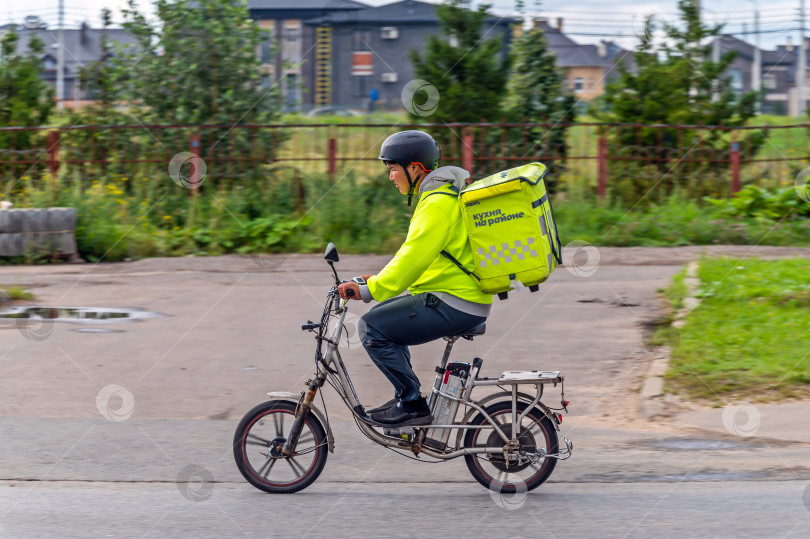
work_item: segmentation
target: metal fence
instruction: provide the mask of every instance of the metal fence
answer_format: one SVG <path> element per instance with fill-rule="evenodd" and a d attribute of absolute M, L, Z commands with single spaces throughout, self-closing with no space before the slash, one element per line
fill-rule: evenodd
<path fill-rule="evenodd" d="M 601 197 L 627 183 L 644 183 L 650 189 L 678 186 L 693 195 L 733 193 L 749 182 L 768 187 L 792 184 L 798 174 L 810 164 L 810 125 L 740 127 L 580 123 L 567 125 L 515 123 L 450 124 L 308 124 L 286 125 L 151 125 L 0 128 L 0 177 L 9 182 L 27 176 L 34 179 L 63 172 L 76 179 L 93 179 L 107 175 L 165 174 L 169 161 L 181 151 L 199 155 L 206 164 L 208 177 L 217 182 L 238 182 L 288 171 L 299 177 L 320 173 L 338 178 L 348 174 L 373 178 L 387 174 L 376 158 L 382 141 L 390 134 L 403 129 L 421 129 L 429 132 L 442 143 L 442 164 L 463 166 L 477 178 L 526 162 L 541 161 L 549 165 L 556 184 L 592 192 Z"/>

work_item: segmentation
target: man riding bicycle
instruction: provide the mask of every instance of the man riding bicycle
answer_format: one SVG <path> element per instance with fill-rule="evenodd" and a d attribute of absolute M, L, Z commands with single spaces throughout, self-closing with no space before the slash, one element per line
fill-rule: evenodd
<path fill-rule="evenodd" d="M 389 178 L 403 194 L 407 194 L 409 206 L 414 192 L 418 199 L 405 241 L 389 263 L 377 275 L 363 275 L 339 286 L 341 298 L 380 302 L 362 317 L 365 331 L 360 335 L 364 347 L 372 360 L 394 386 L 395 394 L 393 399 L 367 413 L 375 423 L 394 426 L 430 425 L 432 417 L 426 400 L 420 393 L 420 383 L 411 366 L 409 345 L 421 344 L 466 331 L 485 321 L 490 312 L 493 297 L 483 292 L 472 278 L 460 269 L 456 263 L 468 268 L 473 267 L 473 257 L 457 196 L 470 174 L 465 169 L 450 166 L 438 168 L 439 148 L 435 140 L 423 131 L 408 130 L 389 136 L 382 145 L 379 158 L 389 169 Z M 407 288 L 408 294 L 400 296 Z"/>

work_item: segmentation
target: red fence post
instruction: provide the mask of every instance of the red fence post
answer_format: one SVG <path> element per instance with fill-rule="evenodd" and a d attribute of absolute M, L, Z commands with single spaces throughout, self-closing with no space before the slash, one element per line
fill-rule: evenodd
<path fill-rule="evenodd" d="M 606 196 L 607 180 L 607 140 L 604 135 L 600 135 L 598 142 L 598 166 L 597 189 L 597 193 L 600 201 L 604 201 Z"/>
<path fill-rule="evenodd" d="M 474 176 L 474 162 L 473 158 L 474 154 L 473 150 L 474 138 L 470 127 L 465 127 L 462 132 L 462 168 L 468 171 L 470 175 L 468 182 L 473 180 Z"/>
<path fill-rule="evenodd" d="M 336 173 L 337 148 L 336 139 L 334 138 L 329 138 L 328 141 L 327 155 L 328 163 L 328 174 L 331 176 Z"/>
<path fill-rule="evenodd" d="M 740 191 L 741 187 L 740 182 L 740 142 L 732 142 L 730 149 L 730 160 L 731 176 L 730 195 L 733 196 Z"/>
<path fill-rule="evenodd" d="M 48 138 L 48 162 L 51 173 L 55 178 L 59 167 L 58 154 L 59 131 L 50 131 Z"/>

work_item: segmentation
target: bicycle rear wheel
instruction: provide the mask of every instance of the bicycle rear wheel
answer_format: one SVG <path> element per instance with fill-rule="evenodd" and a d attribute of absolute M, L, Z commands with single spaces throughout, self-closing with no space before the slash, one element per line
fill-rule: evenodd
<path fill-rule="evenodd" d="M 510 461 L 508 465 L 502 453 L 480 453 L 465 455 L 466 464 L 473 477 L 483 486 L 498 493 L 510 494 L 530 491 L 538 487 L 548 478 L 555 468 L 557 459 L 553 458 L 536 457 L 542 447 L 548 454 L 558 454 L 558 437 L 553 423 L 538 408 L 533 408 L 522 420 L 517 437 L 521 451 L 528 455 L 535 455 L 534 461 L 526 457 L 517 462 Z M 464 448 L 501 448 L 506 444 L 494 429 L 468 429 L 464 439 Z M 488 406 L 485 410 L 506 435 L 511 437 L 512 429 L 512 401 L 501 401 Z M 478 425 L 488 424 L 486 418 L 479 412 L 469 424 Z M 517 408 L 519 414 L 530 405 L 519 401 Z"/>

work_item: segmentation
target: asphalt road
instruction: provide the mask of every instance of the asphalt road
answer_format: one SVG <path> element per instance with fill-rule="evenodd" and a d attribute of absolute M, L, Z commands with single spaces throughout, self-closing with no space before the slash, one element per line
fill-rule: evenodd
<path fill-rule="evenodd" d="M 638 417 L 638 388 L 650 361 L 659 351 L 642 345 L 644 328 L 663 311 L 656 293 L 696 250 L 599 249 L 600 264 L 581 263 L 576 271 L 558 270 L 537 294 L 522 293 L 495 304 L 486 335 L 457 345 L 454 359 L 484 358 L 484 375 L 523 369 L 561 370 L 566 376 L 566 395 L 573 403 L 561 431 L 575 442 L 574 457 L 559 464 L 548 482 L 522 499 L 502 499 L 476 484 L 461 461 L 430 465 L 406 460 L 364 439 L 330 390 L 324 394 L 338 444 L 321 477 L 311 488 L 291 496 L 266 496 L 243 481 L 233 463 L 229 447 L 237 419 L 272 390 L 299 391 L 312 371 L 312 335 L 299 332 L 298 323 L 317 317 L 330 280 L 326 265 L 316 256 L 155 259 L 126 264 L 0 268 L 0 283 L 25 285 L 36 294 L 38 305 L 142 308 L 165 316 L 127 323 L 58 323 L 33 329 L 0 322 L 0 531 L 2 537 L 173 536 L 179 537 L 282 536 L 425 536 L 429 535 L 551 537 L 806 537 L 810 531 L 810 448 L 806 445 L 690 430 L 664 420 L 651 422 Z M 390 388 L 358 345 L 349 341 L 343 353 L 363 403 L 374 405 L 390 398 Z M 413 349 L 413 364 L 426 388 L 444 343 L 433 343 Z M 346 277 L 378 270 L 386 257 L 345 257 L 337 266 Z M 351 314 L 361 315 L 369 306 L 353 302 Z"/>
<path fill-rule="evenodd" d="M 804 538 L 810 528 L 810 512 L 801 504 L 803 481 L 771 482 L 744 483 L 550 484 L 523 496 L 503 498 L 468 483 L 318 483 L 306 491 L 290 496 L 265 495 L 237 484 L 217 484 L 198 495 L 179 492 L 177 485 L 161 483 L 39 483 L 22 494 L 20 484 L 12 488 L 0 482 L 0 505 L 13 507 L 11 515 L 4 518 L 0 533 L 4 537 L 60 538 L 77 537 L 484 537 L 669 538 L 698 537 L 727 538 Z"/>

